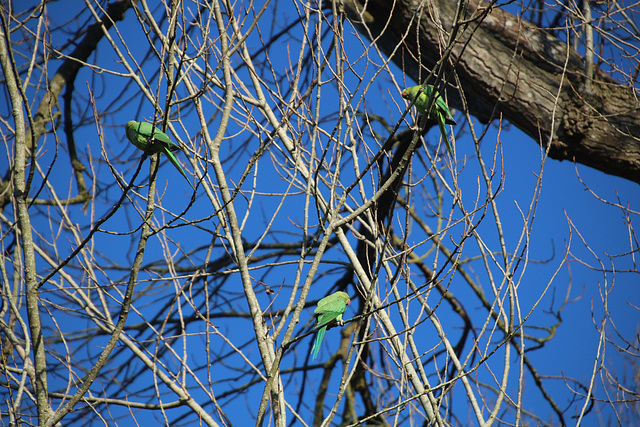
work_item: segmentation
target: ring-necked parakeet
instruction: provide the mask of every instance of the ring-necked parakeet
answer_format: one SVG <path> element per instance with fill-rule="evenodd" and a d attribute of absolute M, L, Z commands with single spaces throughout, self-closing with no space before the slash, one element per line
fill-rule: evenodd
<path fill-rule="evenodd" d="M 126 125 L 126 135 L 133 145 L 149 155 L 163 152 L 174 166 L 183 176 L 187 181 L 191 187 L 195 190 L 183 169 L 172 152 L 180 150 L 180 146 L 170 140 L 170 138 L 158 128 L 149 123 L 143 122 L 129 121 Z"/>
<path fill-rule="evenodd" d="M 350 305 L 350 298 L 347 293 L 338 291 L 322 299 L 317 303 L 317 307 L 314 311 L 316 317 L 317 323 L 315 327 L 317 333 L 311 350 L 313 359 L 317 357 L 327 327 L 336 324 L 341 326 L 345 323 L 342 320 L 342 314 L 345 312 L 347 305 Z"/>
<path fill-rule="evenodd" d="M 429 117 L 437 122 L 442 136 L 445 142 L 450 155 L 453 156 L 453 149 L 447 135 L 445 124 L 455 125 L 457 124 L 453 118 L 449 109 L 440 94 L 436 92 L 434 100 Z M 402 97 L 411 101 L 416 100 L 414 104 L 419 112 L 423 114 L 427 114 L 426 110 L 429 99 L 434 89 L 432 85 L 426 84 L 422 90 L 420 85 L 415 86 L 405 89 L 402 93 Z"/>

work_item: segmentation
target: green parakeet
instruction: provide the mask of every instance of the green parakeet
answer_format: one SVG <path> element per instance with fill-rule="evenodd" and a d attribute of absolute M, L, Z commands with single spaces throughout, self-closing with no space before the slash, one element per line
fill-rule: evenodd
<path fill-rule="evenodd" d="M 314 360 L 317 356 L 327 327 L 336 324 L 342 326 L 342 314 L 345 312 L 347 305 L 350 305 L 350 296 L 344 292 L 337 292 L 325 297 L 318 302 L 315 310 L 314 311 L 317 323 L 315 327 L 317 332 L 311 352 Z"/>
<path fill-rule="evenodd" d="M 191 187 L 195 192 L 195 189 L 189 180 L 183 169 L 172 152 L 180 150 L 180 146 L 170 140 L 170 138 L 158 128 L 149 123 L 143 122 L 129 121 L 126 125 L 126 135 L 133 145 L 149 155 L 161 152 L 165 154 L 174 166 L 183 176 L 187 181 Z"/>
<path fill-rule="evenodd" d="M 445 124 L 455 125 L 457 124 L 453 118 L 449 109 L 440 94 L 436 92 L 434 101 L 429 116 L 430 119 L 435 120 L 438 124 L 442 137 L 446 144 L 449 153 L 453 158 L 453 149 L 447 135 Z M 429 99 L 434 89 L 432 85 L 426 84 L 422 90 L 420 85 L 415 86 L 405 89 L 402 93 L 402 97 L 410 101 L 415 101 L 414 105 L 420 113 L 427 114 L 426 110 Z"/>

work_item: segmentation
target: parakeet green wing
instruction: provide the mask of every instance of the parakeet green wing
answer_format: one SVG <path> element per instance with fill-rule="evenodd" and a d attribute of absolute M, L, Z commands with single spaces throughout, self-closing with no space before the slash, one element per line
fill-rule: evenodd
<path fill-rule="evenodd" d="M 316 316 L 317 322 L 316 326 L 317 332 L 312 349 L 312 354 L 314 360 L 317 356 L 327 327 L 334 323 L 342 323 L 342 316 L 350 302 L 349 296 L 344 292 L 337 292 L 320 300 L 314 312 Z"/>

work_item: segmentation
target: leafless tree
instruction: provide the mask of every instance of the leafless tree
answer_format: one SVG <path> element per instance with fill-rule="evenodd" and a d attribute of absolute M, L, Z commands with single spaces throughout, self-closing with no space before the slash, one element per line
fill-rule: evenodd
<path fill-rule="evenodd" d="M 560 246 L 543 258 L 535 243 L 546 232 L 536 225 L 552 159 L 569 160 L 622 178 L 635 187 L 640 181 L 640 135 L 638 2 L 506 3 L 389 0 L 314 2 L 86 2 L 72 9 L 67 2 L 2 2 L 0 46 L 4 105 L 0 128 L 8 159 L 0 190 L 2 306 L 0 310 L 2 423 L 13 425 L 229 425 L 539 425 L 622 424 L 638 417 L 638 293 L 629 295 L 627 306 L 617 305 L 619 291 L 638 279 L 637 199 L 602 197 L 585 182 L 584 196 L 607 207 L 611 220 L 626 229 L 611 253 L 599 248 L 567 213 Z M 591 290 L 591 314 L 573 319 L 598 341 L 588 353 L 590 369 L 576 378 L 544 362 L 557 354 L 569 307 Z M 405 87 L 427 82 L 436 86 L 454 110 L 458 126 L 448 128 L 457 150 L 449 156 L 431 120 L 399 95 Z M 192 191 L 162 155 L 145 155 L 124 138 L 124 124 L 131 120 L 148 121 L 164 131 L 184 150 L 177 154 L 196 190 Z M 310 358 L 315 302 L 338 289 L 352 295 L 345 326 L 328 330 L 318 360 Z M 513 183 L 516 172 L 503 155 L 507 144 L 539 145 L 533 179 Z M 589 273 L 589 283 L 573 284 L 576 270 Z M 580 179 L 569 162 L 562 163 L 566 176 Z"/>

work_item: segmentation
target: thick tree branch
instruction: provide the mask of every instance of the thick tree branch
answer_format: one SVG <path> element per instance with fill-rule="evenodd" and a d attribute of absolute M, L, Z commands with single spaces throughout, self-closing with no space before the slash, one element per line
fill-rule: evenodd
<path fill-rule="evenodd" d="M 546 31 L 488 3 L 475 0 L 469 3 L 465 17 L 467 24 L 461 27 L 449 58 L 457 75 L 470 114 L 487 123 L 499 113 L 540 144 L 546 146 L 553 135 L 548 154 L 554 159 L 574 161 L 640 183 L 640 104 L 632 86 L 623 86 L 595 66 L 589 92 L 585 72 L 585 60 L 580 54 Z M 400 45 L 391 59 L 417 82 L 426 77 L 440 59 L 446 47 L 439 42 L 438 26 L 451 33 L 457 3 L 441 0 L 429 3 L 400 0 L 389 2 L 385 0 L 345 0 L 347 16 L 363 35 L 375 41 L 383 53 L 390 54 Z M 448 90 L 448 102 L 457 108 L 463 108 L 463 101 L 458 91 Z"/>
<path fill-rule="evenodd" d="M 6 79 L 12 113 L 15 125 L 15 156 L 13 164 L 14 171 L 13 178 L 14 186 L 13 197 L 15 201 L 18 223 L 18 235 L 21 241 L 24 259 L 24 275 L 26 294 L 26 308 L 33 351 L 33 361 L 35 369 L 35 382 L 33 386 L 36 399 L 39 425 L 43 425 L 52 412 L 47 395 L 48 388 L 47 381 L 47 368 L 42 325 L 39 309 L 39 296 L 36 285 L 37 281 L 37 271 L 33 232 L 25 189 L 26 183 L 25 174 L 27 159 L 25 120 L 24 111 L 25 107 L 21 93 L 25 93 L 17 86 L 18 79 L 14 72 L 13 65 L 9 59 L 9 43 L 4 29 L 9 27 L 3 24 L 0 30 L 0 66 Z"/>

